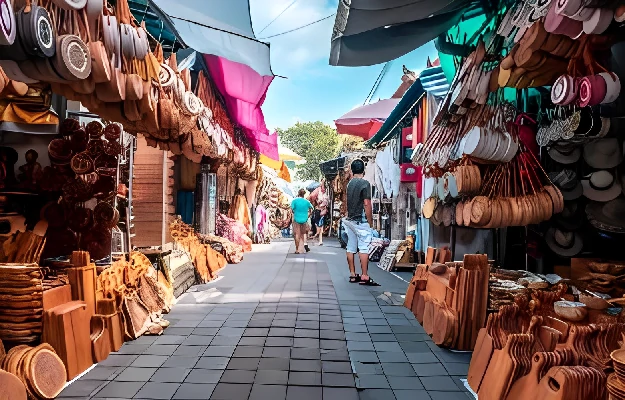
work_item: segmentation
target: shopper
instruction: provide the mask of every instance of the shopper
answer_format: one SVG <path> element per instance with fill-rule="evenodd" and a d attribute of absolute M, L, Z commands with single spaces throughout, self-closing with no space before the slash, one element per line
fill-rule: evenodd
<path fill-rule="evenodd" d="M 314 190 L 318 192 L 313 203 L 315 207 L 312 218 L 313 232 L 312 238 L 318 237 L 318 245 L 321 246 L 323 245 L 323 238 L 325 223 L 326 215 L 328 210 L 328 206 L 329 200 L 324 183 L 323 181 L 320 187 Z"/>
<path fill-rule="evenodd" d="M 350 272 L 350 282 L 354 283 L 358 282 L 363 285 L 380 286 L 368 276 L 369 248 L 372 238 L 372 234 L 371 230 L 372 220 L 371 187 L 370 183 L 364 179 L 365 165 L 362 160 L 356 159 L 351 163 L 352 179 L 348 182 L 347 189 L 347 209 L 348 215 L 342 220 L 348 236 L 347 249 L 347 260 Z M 362 273 L 361 275 L 356 274 L 354 257 L 358 252 Z"/>
<path fill-rule="evenodd" d="M 298 197 L 293 200 L 291 204 L 291 207 L 293 211 L 293 232 L 296 248 L 295 254 L 302 254 L 309 251 L 309 248 L 307 244 L 307 235 L 309 230 L 309 226 L 308 222 L 312 212 L 313 208 L 312 204 L 307 200 L 305 199 L 306 191 L 305 189 L 300 189 L 298 193 Z"/>

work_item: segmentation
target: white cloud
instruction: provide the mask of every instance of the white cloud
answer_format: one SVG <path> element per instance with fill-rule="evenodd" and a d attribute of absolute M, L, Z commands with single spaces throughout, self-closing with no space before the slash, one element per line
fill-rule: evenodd
<path fill-rule="evenodd" d="M 321 22 L 293 32 L 267 40 L 271 45 L 272 66 L 275 74 L 289 75 L 304 68 L 310 67 L 315 62 L 328 59 L 330 51 L 330 42 L 334 20 L 334 16 Z M 251 14 L 255 33 L 258 38 L 262 38 L 294 29 L 328 16 L 336 11 L 338 0 L 299 0 L 278 18 L 266 29 L 261 33 L 262 29 L 266 26 L 290 4 L 293 0 L 250 0 Z"/>

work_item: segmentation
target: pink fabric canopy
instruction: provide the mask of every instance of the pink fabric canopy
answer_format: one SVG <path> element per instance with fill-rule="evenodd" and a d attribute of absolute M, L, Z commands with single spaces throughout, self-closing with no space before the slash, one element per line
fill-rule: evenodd
<path fill-rule="evenodd" d="M 256 143 L 257 147 L 256 150 L 260 153 L 274 160 L 278 161 L 280 160 L 278 148 L 278 137 L 277 133 L 271 134 L 270 135 L 268 131 L 267 134 L 263 133 L 256 133 L 255 138 Z"/>
<path fill-rule="evenodd" d="M 229 114 L 233 121 L 245 129 L 248 136 L 252 139 L 260 135 L 269 135 L 261 107 L 265 99 L 267 90 L 273 79 L 273 76 L 262 76 L 247 65 L 231 61 L 226 58 L 204 54 L 205 59 L 212 78 L 220 92 L 224 97 Z"/>
<path fill-rule="evenodd" d="M 370 139 L 380 128 L 386 119 L 397 105 L 401 99 L 397 98 L 393 98 L 383 100 L 370 104 L 356 108 L 347 113 L 335 121 L 338 134 L 346 134 L 361 137 L 366 140 Z"/>

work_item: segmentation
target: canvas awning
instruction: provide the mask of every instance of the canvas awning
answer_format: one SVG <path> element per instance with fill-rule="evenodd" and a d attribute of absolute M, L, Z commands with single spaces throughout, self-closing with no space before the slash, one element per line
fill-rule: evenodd
<path fill-rule="evenodd" d="M 366 140 L 370 139 L 380 128 L 386 119 L 401 100 L 399 98 L 383 99 L 375 103 L 365 105 L 354 109 L 335 120 L 338 134 L 346 134 L 360 137 Z"/>
<path fill-rule="evenodd" d="M 339 66 L 366 66 L 386 62 L 402 56 L 432 40 L 458 23 L 465 14 L 475 8 L 474 0 L 352 0 L 339 2 L 331 43 L 330 65 Z"/>

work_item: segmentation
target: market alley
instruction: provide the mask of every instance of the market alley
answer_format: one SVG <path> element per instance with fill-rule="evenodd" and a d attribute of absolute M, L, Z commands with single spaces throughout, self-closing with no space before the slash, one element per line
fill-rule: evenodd
<path fill-rule="evenodd" d="M 308 255 L 292 255 L 292 242 L 277 241 L 269 245 L 257 245 L 241 264 L 228 266 L 217 281 L 193 287 L 181 298 L 167 317 L 172 324 L 160 337 L 144 336 L 135 341 L 126 343 L 118 353 L 114 354 L 65 389 L 60 398 L 129 399 L 273 399 L 317 400 L 386 399 L 461 399 L 474 398 L 463 388 L 471 353 L 456 353 L 441 349 L 434 345 L 408 309 L 375 299 L 384 292 L 405 293 L 407 283 L 386 272 L 372 266 L 372 276 L 382 286 L 370 288 L 350 283 L 342 249 L 332 241 L 321 247 L 314 246 Z"/>

